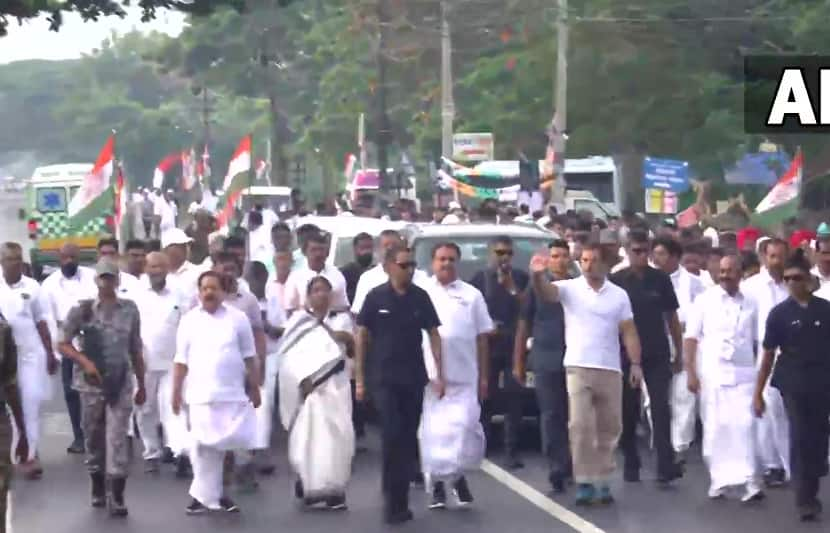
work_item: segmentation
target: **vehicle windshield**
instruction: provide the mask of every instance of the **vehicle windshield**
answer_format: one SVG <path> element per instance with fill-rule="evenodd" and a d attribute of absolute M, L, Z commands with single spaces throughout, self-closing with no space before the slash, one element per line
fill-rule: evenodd
<path fill-rule="evenodd" d="M 278 213 L 282 210 L 287 210 L 290 204 L 290 197 L 287 195 L 272 195 L 268 196 L 264 195 L 243 195 L 241 204 L 241 208 L 246 212 L 252 209 L 256 205 L 262 205 L 263 207 L 272 209 L 274 212 Z"/>
<path fill-rule="evenodd" d="M 567 173 L 565 177 L 568 188 L 574 190 L 582 190 L 591 192 L 595 198 L 604 203 L 614 203 L 614 174 L 611 172 L 590 172 L 588 173 Z"/>
<path fill-rule="evenodd" d="M 419 268 L 431 274 L 431 253 L 434 246 L 441 242 L 452 241 L 461 248 L 461 260 L 458 266 L 459 278 L 468 282 L 478 271 L 487 268 L 489 256 L 488 249 L 492 235 L 470 236 L 457 237 L 449 235 L 445 237 L 443 236 L 416 237 L 413 243 L 414 256 Z M 514 256 L 513 263 L 514 267 L 526 271 L 533 255 L 540 250 L 547 250 L 549 244 L 553 237 L 538 236 L 540 237 L 530 237 L 514 238 Z"/>

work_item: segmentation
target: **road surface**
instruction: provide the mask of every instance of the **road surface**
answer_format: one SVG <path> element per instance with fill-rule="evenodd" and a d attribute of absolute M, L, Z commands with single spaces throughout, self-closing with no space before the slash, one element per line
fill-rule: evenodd
<path fill-rule="evenodd" d="M 252 495 L 233 495 L 243 511 L 239 516 L 185 516 L 188 482 L 176 480 L 169 466 L 159 476 L 144 475 L 138 456 L 134 461 L 126 495 L 131 515 L 125 522 L 115 522 L 88 505 L 88 483 L 81 458 L 64 454 L 71 436 L 62 402 L 57 394 L 47 409 L 41 455 L 46 470 L 43 479 L 32 483 L 17 479 L 12 500 L 13 533 L 68 533 L 151 532 L 204 533 L 232 528 L 238 533 L 269 533 L 287 531 L 294 533 L 327 533 L 333 530 L 373 533 L 393 530 L 382 523 L 378 441 L 370 436 L 368 450 L 356 458 L 352 483 L 348 490 L 349 512 L 303 511 L 292 498 L 292 480 L 283 449 L 277 451 L 280 462 L 276 476 L 262 479 L 260 492 Z M 468 510 L 427 511 L 424 491 L 413 491 L 412 507 L 416 520 L 396 529 L 404 532 L 427 531 L 438 533 L 555 533 L 575 531 L 597 533 L 713 533 L 741 531 L 762 533 L 826 531 L 827 524 L 800 524 L 795 517 L 790 490 L 771 491 L 765 501 L 747 507 L 736 501 L 709 501 L 706 496 L 707 477 L 700 459 L 692 459 L 687 477 L 670 490 L 659 490 L 652 481 L 654 475 L 644 471 L 642 483 L 624 485 L 619 479 L 613 486 L 618 501 L 614 506 L 583 509 L 572 507 L 573 489 L 568 495 L 551 500 L 543 494 L 547 489 L 542 458 L 533 450 L 525 451 L 526 468 L 512 475 L 498 467 L 498 456 L 469 478 L 477 502 Z M 823 501 L 830 502 L 830 493 L 825 485 Z"/>

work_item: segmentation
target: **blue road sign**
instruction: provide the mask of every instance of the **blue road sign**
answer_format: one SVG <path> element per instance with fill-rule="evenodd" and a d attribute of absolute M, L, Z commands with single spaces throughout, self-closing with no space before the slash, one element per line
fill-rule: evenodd
<path fill-rule="evenodd" d="M 646 157 L 644 161 L 642 186 L 647 189 L 657 189 L 670 190 L 676 193 L 683 193 L 689 189 L 689 165 L 687 161 L 661 159 Z"/>

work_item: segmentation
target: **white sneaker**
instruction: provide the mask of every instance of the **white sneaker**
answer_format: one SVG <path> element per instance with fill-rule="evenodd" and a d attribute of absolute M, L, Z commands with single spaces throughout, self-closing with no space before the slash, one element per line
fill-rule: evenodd
<path fill-rule="evenodd" d="M 765 496 L 760 486 L 755 482 L 748 482 L 746 485 L 746 491 L 741 500 L 742 503 L 748 503 L 764 499 Z"/>

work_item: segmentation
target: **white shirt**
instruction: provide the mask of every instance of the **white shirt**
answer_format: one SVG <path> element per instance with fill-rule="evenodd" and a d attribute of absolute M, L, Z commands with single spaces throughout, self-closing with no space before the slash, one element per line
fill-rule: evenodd
<path fill-rule="evenodd" d="M 40 286 L 34 279 L 24 276 L 16 283 L 8 285 L 4 278 L 0 275 L 0 310 L 11 327 L 18 353 L 18 357 L 21 362 L 32 362 L 43 365 L 42 368 L 45 374 L 46 369 L 45 362 L 46 351 L 37 329 L 36 324 L 47 321 L 47 315 L 40 300 Z"/>
<path fill-rule="evenodd" d="M 274 257 L 274 249 L 272 244 L 270 227 L 264 224 L 248 234 L 249 242 L 249 261 L 258 261 L 266 263 Z"/>
<path fill-rule="evenodd" d="M 95 272 L 90 267 L 79 266 L 75 276 L 67 279 L 60 270 L 55 271 L 46 278 L 42 284 L 40 294 L 44 310 L 58 323 L 62 323 L 66 318 L 69 312 L 80 300 L 96 298 L 98 291 L 95 279 Z"/>
<path fill-rule="evenodd" d="M 442 359 L 445 380 L 449 383 L 475 385 L 478 379 L 478 357 L 476 337 L 494 330 L 494 325 L 488 311 L 487 305 L 481 292 L 473 286 L 459 279 L 447 285 L 442 285 L 434 276 L 429 278 L 423 287 L 427 292 L 436 310 L 441 323 L 438 330 L 442 343 Z M 434 361 L 430 356 L 426 362 L 434 366 Z M 428 335 L 424 339 L 428 346 Z"/>
<path fill-rule="evenodd" d="M 822 275 L 817 264 L 816 264 L 810 272 L 819 279 L 821 287 L 823 287 L 829 283 L 830 283 L 830 276 L 826 276 Z"/>
<path fill-rule="evenodd" d="M 177 347 L 174 362 L 188 366 L 186 400 L 188 404 L 248 401 L 245 392 L 245 360 L 256 356 L 253 334 L 248 318 L 241 311 L 222 304 L 213 315 L 200 306 L 193 309 L 182 317 L 177 336 Z"/>
<path fill-rule="evenodd" d="M 704 288 L 710 288 L 716 286 L 717 284 L 710 273 L 706 270 L 701 270 L 700 277 L 701 281 L 703 282 Z"/>
<path fill-rule="evenodd" d="M 597 291 L 590 287 L 586 278 L 581 277 L 573 279 L 553 282 L 558 288 L 560 301 L 564 310 L 566 350 L 564 358 L 564 366 L 602 369 L 621 372 L 620 324 L 624 321 L 633 319 L 631 302 L 625 290 L 606 279 L 601 288 Z"/>
<path fill-rule="evenodd" d="M 684 337 L 698 341 L 698 364 L 702 380 L 710 386 L 733 386 L 737 384 L 754 382 L 756 375 L 754 345 L 756 341 L 758 316 L 754 301 L 740 291 L 731 297 L 720 285 L 708 289 L 697 298 L 689 314 Z"/>
<path fill-rule="evenodd" d="M 263 317 L 263 321 L 273 328 L 283 327 L 286 321 L 285 312 L 279 297 L 275 291 L 266 291 L 266 296 L 265 300 L 258 300 Z M 275 340 L 266 334 L 266 352 L 269 357 L 273 356 L 279 351 L 280 345 L 280 339 Z"/>
<path fill-rule="evenodd" d="M 154 216 L 160 217 L 160 232 L 175 227 L 175 213 L 171 205 L 162 197 L 157 197 L 154 203 Z"/>
<path fill-rule="evenodd" d="M 741 283 L 740 290 L 746 298 L 753 301 L 754 306 L 757 311 L 757 330 L 755 338 L 759 340 L 759 354 L 761 349 L 760 343 L 764 340 L 767 318 L 772 308 L 788 298 L 789 294 L 784 283 L 775 283 L 767 270 L 764 266 L 759 273 L 752 276 Z"/>
<path fill-rule="evenodd" d="M 118 298 L 134 300 L 135 298 L 135 293 L 141 290 L 144 287 L 138 278 L 124 271 L 120 271 L 119 274 Z"/>
<path fill-rule="evenodd" d="M 185 261 L 175 272 L 170 272 L 167 277 L 167 281 L 173 287 L 183 294 L 189 301 L 198 297 L 198 278 L 203 271 L 200 267 L 194 264 L 189 261 Z"/>
<path fill-rule="evenodd" d="M 353 315 L 359 315 L 366 297 L 371 290 L 385 283 L 389 280 L 388 275 L 385 271 L 382 264 L 378 264 L 365 272 L 360 276 L 355 291 L 355 296 L 351 308 Z M 429 276 L 423 271 L 416 269 L 413 278 L 413 283 L 422 288 L 426 289 Z"/>
<path fill-rule="evenodd" d="M 285 284 L 285 310 L 291 312 L 304 307 L 307 295 L 307 285 L 314 277 L 321 276 L 325 277 L 332 285 L 332 299 L 331 308 L 338 311 L 345 310 L 349 308 L 346 292 L 346 281 L 340 270 L 332 265 L 326 264 L 320 272 L 316 272 L 307 266 L 299 268 L 290 273 Z"/>
<path fill-rule="evenodd" d="M 680 265 L 677 270 L 669 275 L 679 304 L 678 314 L 678 318 L 681 324 L 685 324 L 687 319 L 688 312 L 696 298 L 706 290 L 701 279 L 690 272 Z"/>
<path fill-rule="evenodd" d="M 822 298 L 830 301 L 830 283 L 825 284 L 823 283 L 818 290 L 814 291 L 814 296 Z"/>
<path fill-rule="evenodd" d="M 190 309 L 190 304 L 177 289 L 166 285 L 161 291 L 156 291 L 149 286 L 143 287 L 133 293 L 133 298 L 139 310 L 141 336 L 143 347 L 143 354 L 148 371 L 169 371 L 172 367 L 173 359 L 176 352 L 176 335 L 182 316 Z"/>

